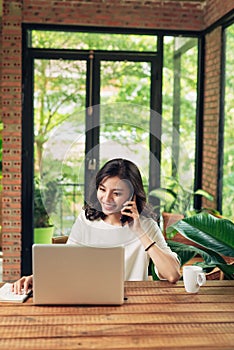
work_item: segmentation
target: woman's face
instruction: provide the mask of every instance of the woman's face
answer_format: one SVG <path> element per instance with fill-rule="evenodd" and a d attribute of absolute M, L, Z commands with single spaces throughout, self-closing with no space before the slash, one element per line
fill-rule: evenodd
<path fill-rule="evenodd" d="M 119 213 L 122 208 L 124 203 L 130 199 L 131 193 L 130 189 L 128 185 L 127 181 L 122 180 L 117 176 L 113 177 L 107 177 L 103 179 L 98 188 L 97 193 L 97 197 L 102 209 L 102 211 L 105 215 L 109 215 L 115 213 Z"/>

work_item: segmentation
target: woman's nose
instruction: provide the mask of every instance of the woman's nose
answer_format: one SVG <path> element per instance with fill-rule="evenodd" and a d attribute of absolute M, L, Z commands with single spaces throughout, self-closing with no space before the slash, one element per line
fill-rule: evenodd
<path fill-rule="evenodd" d="M 110 192 L 106 192 L 105 195 L 105 201 L 107 202 L 111 202 L 112 200 L 112 194 Z"/>

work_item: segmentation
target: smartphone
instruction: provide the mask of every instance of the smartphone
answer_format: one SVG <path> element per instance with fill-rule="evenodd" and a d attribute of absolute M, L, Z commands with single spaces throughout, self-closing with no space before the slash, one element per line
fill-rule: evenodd
<path fill-rule="evenodd" d="M 126 215 L 121 215 L 120 221 L 122 225 L 122 226 L 127 222 L 131 222 L 132 220 L 132 218 Z M 128 201 L 132 201 L 134 196 L 134 192 L 129 199 L 128 200 Z M 130 212 L 130 210 L 128 209 L 124 210 L 127 212 Z"/>

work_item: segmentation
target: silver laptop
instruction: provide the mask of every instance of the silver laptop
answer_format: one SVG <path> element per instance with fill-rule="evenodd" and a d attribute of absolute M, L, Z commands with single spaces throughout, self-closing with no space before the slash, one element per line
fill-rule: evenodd
<path fill-rule="evenodd" d="M 105 248 L 83 247 L 67 244 L 33 244 L 33 302 L 38 305 L 59 304 L 67 304 L 120 305 L 124 302 L 124 247 Z"/>

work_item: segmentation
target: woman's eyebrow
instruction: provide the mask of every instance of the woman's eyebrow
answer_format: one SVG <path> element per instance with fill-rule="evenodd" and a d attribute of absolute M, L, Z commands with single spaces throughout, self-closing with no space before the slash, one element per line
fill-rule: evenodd
<path fill-rule="evenodd" d="M 114 191 L 122 192 L 126 191 L 122 188 L 114 188 L 110 190 Z M 103 184 L 99 184 L 99 187 L 103 187 L 105 188 L 107 187 Z"/>

